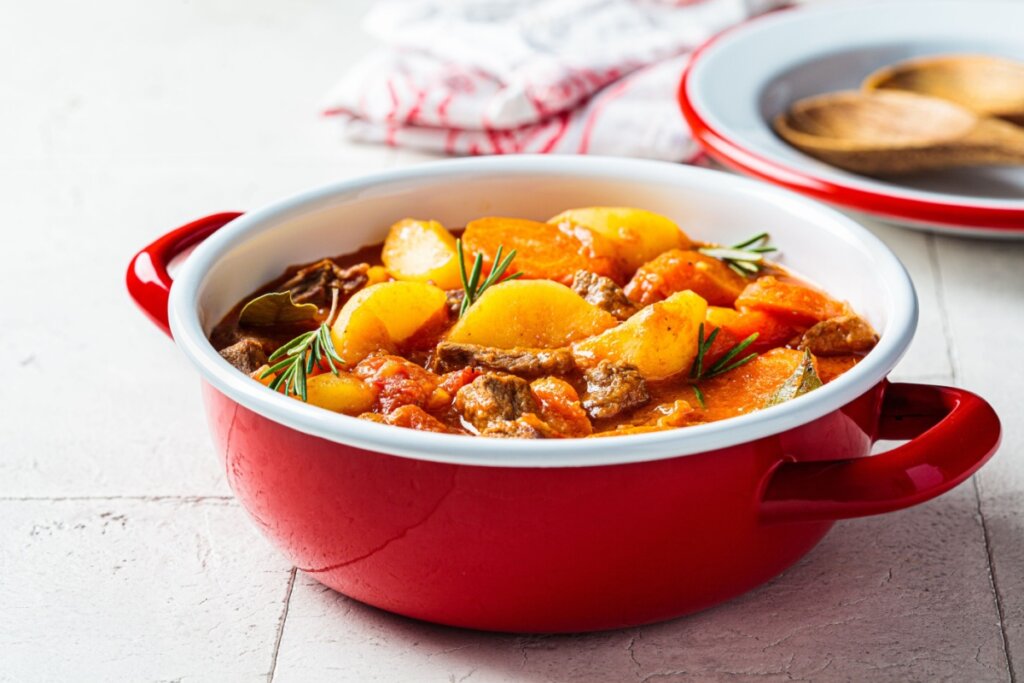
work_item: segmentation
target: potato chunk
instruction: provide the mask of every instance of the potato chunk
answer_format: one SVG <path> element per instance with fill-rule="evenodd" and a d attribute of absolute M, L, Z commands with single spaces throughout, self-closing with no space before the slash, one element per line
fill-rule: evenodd
<path fill-rule="evenodd" d="M 424 221 L 405 218 L 392 226 L 384 243 L 381 257 L 389 272 L 397 279 L 432 283 L 443 289 L 454 289 L 460 286 L 459 267 L 455 237 L 436 221 Z"/>
<path fill-rule="evenodd" d="M 644 263 L 669 250 L 690 248 L 692 242 L 673 221 L 664 216 L 646 210 L 626 207 L 587 207 L 566 211 L 550 219 L 548 223 L 557 224 L 568 223 L 584 226 L 605 237 L 614 247 L 616 256 L 629 273 L 634 271 Z"/>
<path fill-rule="evenodd" d="M 488 288 L 448 333 L 447 340 L 454 343 L 474 344 L 505 349 L 517 347 L 544 348 L 557 348 L 598 333 L 614 326 L 618 322 L 611 314 L 589 303 L 565 285 L 543 280 L 515 280 L 501 283 Z"/>
<path fill-rule="evenodd" d="M 692 291 L 676 292 L 663 301 L 648 306 L 618 326 L 573 344 L 572 349 L 576 363 L 582 367 L 594 367 L 603 360 L 636 367 L 644 378 L 651 380 L 663 379 L 689 369 L 696 357 L 699 326 L 706 316 L 707 302 Z"/>
<path fill-rule="evenodd" d="M 395 351 L 399 345 L 423 329 L 441 325 L 448 318 L 445 290 L 425 283 L 405 281 L 392 281 L 369 286 L 359 292 L 346 302 L 332 327 L 332 339 L 337 350 L 346 365 L 354 365 L 375 351 Z"/>
<path fill-rule="evenodd" d="M 334 375 L 330 371 L 307 377 L 306 383 L 308 403 L 330 410 L 351 415 L 357 415 L 371 408 L 376 401 L 376 392 L 374 388 L 353 375 L 344 372 Z M 274 379 L 274 375 L 262 377 L 270 366 L 265 364 L 249 376 L 268 387 Z M 287 395 L 297 400 L 301 400 L 300 396 L 292 394 Z"/>
<path fill-rule="evenodd" d="M 308 403 L 336 412 L 352 415 L 357 415 L 370 409 L 375 400 L 375 391 L 368 385 L 354 376 L 341 372 L 337 375 L 327 372 L 307 378 L 307 391 Z"/>

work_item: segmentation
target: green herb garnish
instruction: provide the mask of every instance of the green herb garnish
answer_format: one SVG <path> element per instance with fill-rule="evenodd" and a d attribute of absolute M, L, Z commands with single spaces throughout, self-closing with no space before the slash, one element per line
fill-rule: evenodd
<path fill-rule="evenodd" d="M 723 261 L 731 269 L 738 274 L 745 277 L 759 273 L 764 264 L 764 254 L 777 251 L 777 248 L 768 244 L 769 234 L 765 231 L 729 247 L 714 246 L 698 248 L 700 253 Z"/>
<path fill-rule="evenodd" d="M 511 250 L 506 257 L 502 260 L 503 246 L 498 246 L 491 271 L 481 284 L 480 282 L 483 266 L 483 257 L 482 253 L 477 253 L 471 270 L 468 277 L 461 238 L 456 243 L 461 279 L 465 294 L 460 307 L 459 315 L 460 319 L 472 304 L 482 295 L 484 291 L 500 279 L 511 264 L 516 254 L 516 250 Z M 521 271 L 508 276 L 505 280 L 513 280 L 523 276 Z"/>
<path fill-rule="evenodd" d="M 809 350 L 805 350 L 803 360 L 793 373 L 765 402 L 765 407 L 777 405 L 824 386 L 814 367 L 812 354 Z"/>
<path fill-rule="evenodd" d="M 691 386 L 701 408 L 706 408 L 705 397 L 699 386 L 699 382 L 718 376 L 735 369 L 754 359 L 758 354 L 753 352 L 737 360 L 733 360 L 754 342 L 760 334 L 755 332 L 729 349 L 722 357 L 709 366 L 705 368 L 705 357 L 721 329 L 716 327 L 705 339 L 704 332 L 704 322 L 698 326 L 698 343 L 697 356 L 691 368 L 689 375 Z"/>
<path fill-rule="evenodd" d="M 319 309 L 315 304 L 309 303 L 300 304 L 295 302 L 290 291 L 284 292 L 272 292 L 264 294 L 249 301 L 242 309 L 239 316 L 238 323 L 244 326 L 267 326 L 282 323 L 291 323 L 314 319 Z"/>
<path fill-rule="evenodd" d="M 339 356 L 331 338 L 330 325 L 336 314 L 339 295 L 337 288 L 332 288 L 332 305 L 327 319 L 314 330 L 301 334 L 280 347 L 269 358 L 269 362 L 277 361 L 261 374 L 262 379 L 278 374 L 269 385 L 270 390 L 278 391 L 283 388 L 283 394 L 299 396 L 303 402 L 308 401 L 307 388 L 307 376 L 322 360 L 326 361 L 332 373 L 338 375 L 339 371 L 334 362 L 344 363 L 343 359 Z"/>

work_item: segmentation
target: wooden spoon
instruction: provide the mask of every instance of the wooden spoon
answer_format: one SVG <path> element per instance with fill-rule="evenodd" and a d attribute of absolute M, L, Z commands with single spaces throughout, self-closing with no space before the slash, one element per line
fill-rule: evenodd
<path fill-rule="evenodd" d="M 983 55 L 949 55 L 911 60 L 883 68 L 869 75 L 862 85 L 867 90 L 887 89 L 909 91 L 941 98 L 954 102 L 981 116 L 1001 118 L 1024 127 L 1024 64 L 1006 59 Z"/>
<path fill-rule="evenodd" d="M 967 110 L 946 100 L 903 92 L 886 90 L 871 92 L 845 91 L 800 100 L 774 120 L 774 128 L 780 136 L 798 149 L 829 164 L 865 175 L 889 175 L 952 167 L 994 164 L 1024 164 L 1024 129 L 1000 120 L 979 117 Z"/>

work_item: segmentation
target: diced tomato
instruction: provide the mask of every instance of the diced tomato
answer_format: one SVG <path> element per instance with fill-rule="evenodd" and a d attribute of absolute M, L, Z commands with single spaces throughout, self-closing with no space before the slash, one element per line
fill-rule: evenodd
<path fill-rule="evenodd" d="M 355 366 L 352 373 L 377 390 L 377 405 L 382 413 L 389 413 L 403 405 L 415 405 L 430 409 L 436 409 L 446 406 L 451 400 L 451 394 L 440 387 L 440 377 L 418 365 L 398 356 L 379 354 L 368 357 Z"/>
<path fill-rule="evenodd" d="M 591 434 L 592 426 L 576 391 L 569 383 L 554 377 L 547 377 L 533 381 L 530 386 L 531 393 L 539 405 L 541 419 L 561 437 L 579 437 Z"/>
<path fill-rule="evenodd" d="M 446 373 L 440 376 L 440 387 L 454 397 L 460 388 L 471 383 L 482 373 L 477 369 L 473 367 L 465 367 L 460 369 Z"/>

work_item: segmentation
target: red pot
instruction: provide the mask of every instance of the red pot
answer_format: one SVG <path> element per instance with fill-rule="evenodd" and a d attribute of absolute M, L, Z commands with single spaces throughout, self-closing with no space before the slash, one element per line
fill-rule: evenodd
<path fill-rule="evenodd" d="M 999 421 L 987 402 L 959 388 L 889 383 L 883 378 L 910 342 L 917 315 L 913 290 L 900 264 L 882 244 L 850 220 L 818 204 L 726 174 L 649 162 L 521 157 L 444 162 L 391 172 L 317 190 L 237 219 L 238 214 L 213 215 L 165 235 L 137 255 L 128 272 L 128 289 L 147 315 L 174 339 L 201 371 L 210 425 L 232 489 L 262 530 L 299 568 L 336 590 L 386 610 L 444 624 L 501 631 L 558 632 L 618 628 L 675 617 L 721 602 L 771 578 L 807 553 L 839 519 L 897 510 L 935 497 L 965 480 L 993 454 L 1001 437 Z M 790 265 L 869 315 L 883 339 L 861 364 L 830 384 L 795 401 L 728 421 L 667 432 L 592 440 L 520 441 L 419 433 L 337 415 L 270 392 L 228 366 L 210 347 L 203 335 L 234 302 L 293 262 L 344 252 L 380 239 L 391 222 L 407 215 L 431 216 L 453 226 L 486 213 L 546 218 L 568 207 L 595 203 L 639 205 L 674 216 L 684 226 L 702 220 L 694 235 L 725 242 L 750 230 L 749 213 L 770 223 Z M 172 291 L 167 265 L 176 254 L 217 231 L 184 264 Z M 910 440 L 887 453 L 865 458 L 877 439 Z M 462 190 L 456 198 L 437 191 L 451 186 Z"/>

